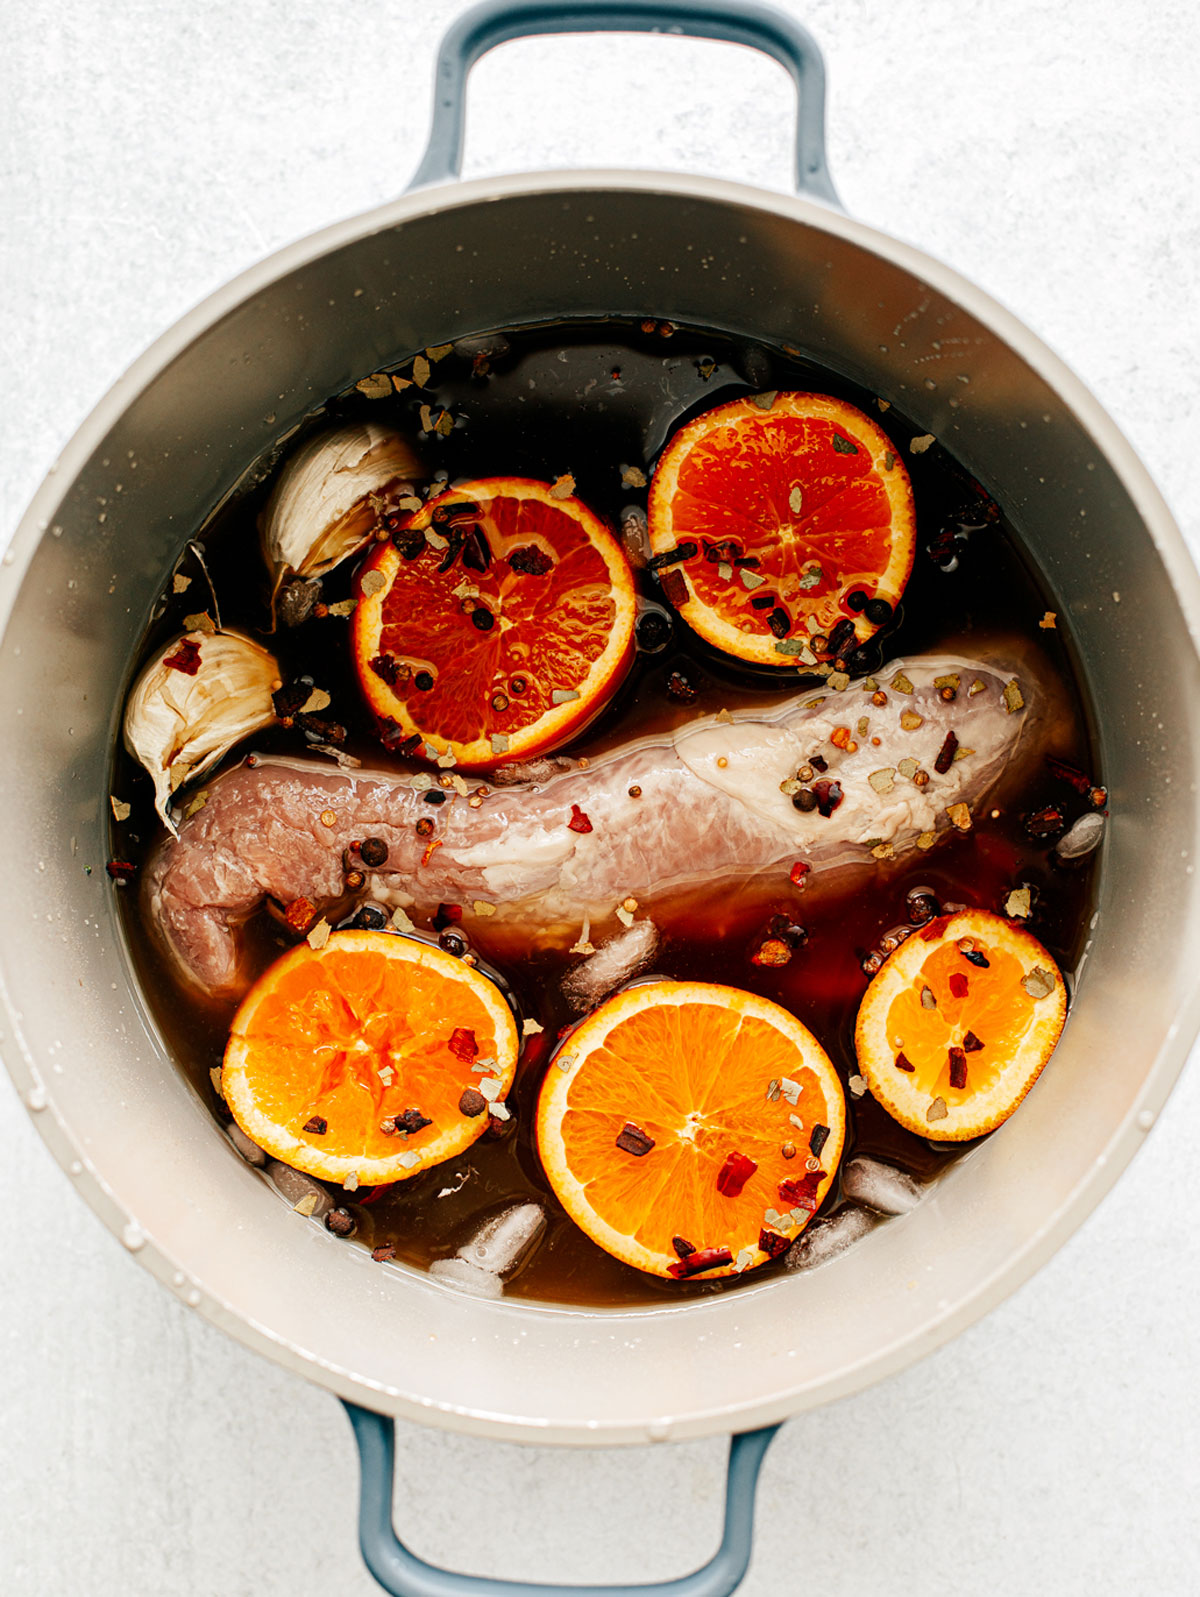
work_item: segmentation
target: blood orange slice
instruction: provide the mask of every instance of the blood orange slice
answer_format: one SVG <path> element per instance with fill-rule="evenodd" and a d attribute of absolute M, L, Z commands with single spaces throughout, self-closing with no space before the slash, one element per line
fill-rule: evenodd
<path fill-rule="evenodd" d="M 969 909 L 935 921 L 905 940 L 875 975 L 862 1000 L 855 1029 L 859 1067 L 877 1101 L 901 1124 L 921 1136 L 948 1141 L 968 1140 L 993 1130 L 1014 1112 L 1044 1067 L 1061 1034 L 1066 1012 L 1066 987 L 1054 960 L 1032 935 L 992 912 Z"/>
<path fill-rule="evenodd" d="M 649 500 L 649 536 L 665 594 L 691 626 L 716 647 L 741 659 L 777 666 L 809 666 L 843 657 L 889 620 L 912 570 L 915 523 L 910 480 L 896 448 L 872 420 L 847 402 L 819 394 L 788 392 L 731 401 L 699 416 L 673 436 L 655 470 Z"/>
<path fill-rule="evenodd" d="M 460 768 L 483 770 L 559 746 L 602 710 L 632 660 L 637 596 L 625 552 L 598 517 L 562 487 L 514 477 L 465 482 L 429 501 L 397 526 L 389 542 L 380 543 L 359 574 L 352 638 L 358 679 L 390 745 L 431 760 L 449 754 Z"/>
<path fill-rule="evenodd" d="M 379 930 L 334 931 L 319 950 L 303 944 L 278 959 L 256 982 L 236 1012 L 222 1067 L 222 1093 L 238 1124 L 251 1139 L 275 1157 L 314 1176 L 363 1186 L 400 1181 L 461 1152 L 481 1135 L 512 1082 L 519 1046 L 514 1019 L 500 992 L 487 978 L 443 950 Z"/>
<path fill-rule="evenodd" d="M 550 1065 L 538 1100 L 537 1137 L 540 1157 L 554 1191 L 577 1224 L 606 1251 L 645 1272 L 676 1279 L 737 1274 L 783 1252 L 819 1207 L 840 1160 L 845 1132 L 845 1100 L 834 1068 L 813 1035 L 787 1011 L 769 1000 L 728 986 L 663 980 L 630 988 L 605 1003 L 566 1038 Z"/>

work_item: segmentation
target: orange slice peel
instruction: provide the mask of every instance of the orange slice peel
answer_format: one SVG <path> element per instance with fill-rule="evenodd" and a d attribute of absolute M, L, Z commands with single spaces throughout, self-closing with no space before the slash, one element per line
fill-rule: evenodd
<path fill-rule="evenodd" d="M 911 484 L 898 450 L 876 423 L 854 406 L 827 395 L 784 392 L 734 400 L 701 414 L 672 437 L 654 471 L 648 509 L 652 559 L 665 595 L 688 624 L 719 650 L 754 663 L 802 668 L 843 657 L 888 623 L 912 570 L 916 531 Z"/>
<path fill-rule="evenodd" d="M 1067 1010 L 1066 986 L 1053 958 L 1028 931 L 989 911 L 971 909 L 937 919 L 906 939 L 874 976 L 859 1008 L 855 1038 L 859 1067 L 873 1095 L 896 1121 L 918 1135 L 940 1141 L 970 1140 L 994 1129 L 1013 1113 L 1045 1066 L 1061 1034 Z"/>
<path fill-rule="evenodd" d="M 501 993 L 486 977 L 440 949 L 381 930 L 335 930 L 319 950 L 303 943 L 276 961 L 251 988 L 235 1015 L 221 1070 L 222 1095 L 242 1131 L 272 1156 L 315 1177 L 364 1187 L 401 1181 L 462 1152 L 482 1134 L 498 1107 L 501 1117 L 520 1051 L 515 1020 Z"/>
<path fill-rule="evenodd" d="M 833 1065 L 812 1034 L 784 1008 L 759 996 L 717 984 L 665 980 L 628 987 L 600 1007 L 565 1039 L 547 1069 L 537 1110 L 537 1146 L 549 1181 L 570 1217 L 604 1250 L 638 1269 L 666 1278 L 708 1280 L 752 1269 L 785 1250 L 822 1203 L 840 1159 L 845 1137 L 845 1100 Z"/>

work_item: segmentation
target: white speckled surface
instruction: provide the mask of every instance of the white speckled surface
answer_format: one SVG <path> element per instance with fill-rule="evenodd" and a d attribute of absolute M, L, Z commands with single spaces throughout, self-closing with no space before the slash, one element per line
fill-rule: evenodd
<path fill-rule="evenodd" d="M 271 247 L 391 195 L 414 168 L 425 131 L 434 44 L 459 2 L 216 0 L 31 0 L 7 13 L 0 67 L 0 341 L 6 419 L 0 433 L 0 543 L 66 438 L 131 357 L 196 300 Z M 974 1330 L 899 1379 L 787 1426 L 767 1458 L 749 1597 L 854 1597 L 885 1585 L 892 1597 L 1057 1597 L 1194 1593 L 1200 1413 L 1200 1255 L 1190 1197 L 1200 1177 L 1195 1135 L 1200 1079 L 1194 1060 L 1143 1154 L 1090 1222 L 1041 1274 Z M 1194 480 L 1200 417 L 1200 11 L 1177 0 L 963 6 L 948 0 L 786 0 L 828 52 L 831 164 L 847 208 L 944 256 L 1027 319 L 1084 377 L 1135 443 L 1200 551 Z M 0 1087 L 5 1278 L 0 1303 L 0 1587 L 8 1597 L 65 1589 L 85 1597 L 365 1596 L 376 1588 L 357 1563 L 352 1442 L 337 1403 L 229 1343 L 146 1277 L 70 1191 L 5 1082 Z M 401 1426 L 399 1519 L 418 1552 L 482 1572 L 544 1580 L 660 1579 L 680 1572 L 716 1542 L 723 1444 L 599 1454 L 499 1447 Z M 790 91 L 775 66 L 727 48 L 666 39 L 508 45 L 473 78 L 470 174 L 548 165 L 660 165 L 786 186 Z"/>

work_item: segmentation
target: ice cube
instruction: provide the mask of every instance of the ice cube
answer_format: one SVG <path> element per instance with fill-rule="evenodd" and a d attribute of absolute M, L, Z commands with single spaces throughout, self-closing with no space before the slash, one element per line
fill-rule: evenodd
<path fill-rule="evenodd" d="M 910 1175 L 887 1164 L 865 1156 L 857 1156 L 842 1167 L 842 1188 L 847 1197 L 881 1214 L 898 1215 L 910 1211 L 923 1198 L 924 1190 Z"/>
<path fill-rule="evenodd" d="M 511 1274 L 526 1260 L 540 1239 L 546 1227 L 546 1213 L 539 1204 L 531 1202 L 515 1205 L 489 1218 L 471 1238 L 458 1249 L 458 1258 L 499 1277 Z"/>
<path fill-rule="evenodd" d="M 538 1203 L 515 1204 L 490 1217 L 458 1250 L 455 1256 L 434 1261 L 429 1268 L 430 1275 L 467 1291 L 491 1298 L 501 1297 L 504 1278 L 512 1275 L 526 1262 L 541 1238 L 546 1226 L 546 1213 Z"/>
<path fill-rule="evenodd" d="M 812 1222 L 785 1256 L 788 1270 L 798 1270 L 814 1268 L 829 1261 L 863 1238 L 874 1226 L 875 1218 L 864 1209 L 847 1205 L 827 1219 Z"/>
<path fill-rule="evenodd" d="M 257 1168 L 265 1165 L 267 1157 L 263 1149 L 251 1140 L 234 1121 L 227 1128 L 227 1135 L 232 1145 L 247 1163 Z"/>
<path fill-rule="evenodd" d="M 578 1011 L 589 1009 L 628 981 L 648 964 L 658 948 L 659 934 L 657 927 L 650 920 L 638 920 L 626 929 L 605 941 L 595 952 L 573 968 L 563 981 L 563 991 L 572 1007 Z"/>
<path fill-rule="evenodd" d="M 430 1275 L 466 1291 L 482 1296 L 496 1299 L 502 1296 L 503 1284 L 499 1276 L 457 1257 L 434 1260 L 429 1267 Z"/>
<path fill-rule="evenodd" d="M 1073 859 L 1083 857 L 1097 848 L 1102 838 L 1106 824 L 1104 815 L 1096 813 L 1087 813 L 1080 816 L 1058 843 L 1054 852 L 1062 859 Z"/>
<path fill-rule="evenodd" d="M 315 1204 L 309 1213 L 318 1220 L 334 1208 L 332 1197 L 321 1184 L 311 1177 L 277 1160 L 270 1160 L 266 1166 L 266 1172 L 279 1192 L 293 1208 L 311 1196 Z"/>

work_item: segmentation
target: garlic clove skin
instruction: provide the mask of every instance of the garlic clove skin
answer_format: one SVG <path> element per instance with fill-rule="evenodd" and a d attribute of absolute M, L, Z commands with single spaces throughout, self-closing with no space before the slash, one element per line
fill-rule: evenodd
<path fill-rule="evenodd" d="M 234 631 L 193 631 L 177 637 L 148 663 L 134 684 L 126 703 L 123 727 L 126 746 L 148 771 L 154 783 L 156 810 L 173 836 L 179 835 L 168 809 L 172 794 L 185 783 L 203 775 L 239 741 L 276 722 L 273 695 L 282 683 L 276 658 L 249 637 Z"/>
<path fill-rule="evenodd" d="M 375 423 L 355 423 L 313 437 L 286 462 L 259 522 L 262 550 L 273 577 L 273 598 L 289 572 L 306 579 L 319 577 L 362 548 L 370 539 L 379 522 L 380 502 L 388 509 L 426 475 L 413 443 L 395 430 Z"/>

